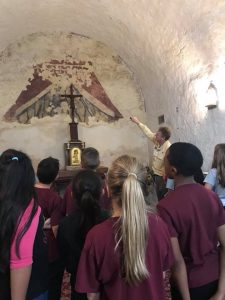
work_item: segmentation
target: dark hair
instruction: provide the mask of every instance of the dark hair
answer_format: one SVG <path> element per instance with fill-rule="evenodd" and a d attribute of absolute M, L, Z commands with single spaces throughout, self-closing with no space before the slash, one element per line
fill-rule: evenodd
<path fill-rule="evenodd" d="M 81 155 L 81 161 L 83 168 L 94 170 L 99 166 L 100 162 L 99 157 L 99 153 L 95 148 L 89 147 L 85 149 L 84 149 Z"/>
<path fill-rule="evenodd" d="M 12 149 L 8 149 L 1 154 L 0 159 L 0 246 L 0 271 L 6 271 L 9 267 L 10 253 L 11 243 L 20 219 L 28 206 L 33 200 L 33 207 L 28 220 L 19 233 L 16 240 L 16 253 L 18 257 L 20 257 L 19 250 L 19 246 L 22 238 L 28 229 L 38 208 L 36 200 L 34 187 L 35 179 L 35 175 L 30 158 L 22 152 Z"/>
<path fill-rule="evenodd" d="M 201 153 L 199 149 L 194 145 L 190 143 L 180 142 L 179 142 L 172 144 L 169 148 L 167 158 L 170 164 L 176 168 L 178 173 L 186 177 L 191 176 L 193 176 L 199 172 L 203 163 L 203 158 Z"/>
<path fill-rule="evenodd" d="M 40 182 L 45 184 L 49 184 L 52 183 L 55 179 L 59 171 L 59 160 L 51 157 L 49 157 L 40 161 L 40 162 L 38 165 L 37 172 L 37 176 Z"/>
<path fill-rule="evenodd" d="M 204 185 L 204 175 L 202 169 L 200 169 L 202 168 L 198 169 L 196 173 L 194 175 L 194 180 L 198 183 L 202 185 Z"/>
<path fill-rule="evenodd" d="M 102 180 L 98 174 L 91 170 L 80 170 L 74 177 L 72 183 L 72 191 L 74 200 L 76 200 L 77 206 L 81 213 L 81 218 L 80 229 L 81 235 L 85 236 L 89 229 L 99 222 L 100 215 L 101 211 L 99 204 L 99 200 L 101 196 L 102 190 Z"/>
<path fill-rule="evenodd" d="M 171 134 L 171 132 L 169 128 L 167 127 L 161 127 L 157 130 L 160 132 L 161 132 L 162 136 L 166 139 L 164 140 L 168 140 L 170 138 Z"/>

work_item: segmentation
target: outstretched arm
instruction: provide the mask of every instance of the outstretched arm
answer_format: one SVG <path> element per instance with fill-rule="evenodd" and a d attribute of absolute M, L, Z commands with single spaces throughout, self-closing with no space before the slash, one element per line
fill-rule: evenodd
<path fill-rule="evenodd" d="M 138 125 L 140 124 L 140 122 L 137 117 L 133 116 L 131 116 L 130 119 L 132 122 Z"/>
<path fill-rule="evenodd" d="M 130 119 L 133 123 L 137 124 L 139 127 L 150 140 L 154 143 L 155 143 L 155 133 L 154 133 L 145 125 L 141 123 L 137 117 L 133 116 L 131 116 Z"/>

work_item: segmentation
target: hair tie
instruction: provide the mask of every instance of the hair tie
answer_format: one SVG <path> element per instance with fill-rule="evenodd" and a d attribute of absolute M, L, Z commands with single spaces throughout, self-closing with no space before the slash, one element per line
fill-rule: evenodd
<path fill-rule="evenodd" d="M 19 160 L 17 156 L 13 156 L 11 159 L 12 161 L 15 160 L 19 161 Z"/>
<path fill-rule="evenodd" d="M 128 177 L 131 175 L 135 177 L 137 180 L 137 175 L 136 174 L 131 172 L 132 173 L 128 173 Z"/>

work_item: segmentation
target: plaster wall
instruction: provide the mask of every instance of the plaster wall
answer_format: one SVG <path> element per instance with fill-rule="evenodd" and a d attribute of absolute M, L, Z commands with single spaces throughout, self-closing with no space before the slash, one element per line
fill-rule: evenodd
<path fill-rule="evenodd" d="M 225 102 L 224 80 L 225 44 L 224 36 L 225 30 L 225 0 L 174 0 L 169 2 L 165 0 L 146 0 L 134 1 L 118 0 L 112 1 L 102 0 L 98 1 L 94 0 L 85 1 L 79 0 L 47 0 L 43 1 L 17 0 L 2 0 L 0 4 L 1 13 L 0 28 L 0 47 L 3 51 L 9 45 L 22 37 L 37 32 L 74 32 L 90 37 L 107 45 L 121 57 L 134 75 L 143 94 L 147 111 L 147 123 L 153 129 L 158 129 L 157 118 L 160 114 L 165 114 L 166 123 L 171 126 L 173 132 L 172 141 L 190 141 L 199 146 L 205 157 L 204 170 L 208 169 L 211 162 L 214 145 L 225 140 L 225 124 L 224 120 Z M 219 98 L 218 108 L 208 112 L 204 105 L 207 89 L 211 80 L 216 84 Z M 137 113 L 140 118 L 143 116 Z M 134 131 L 138 130 L 133 127 Z"/>
<path fill-rule="evenodd" d="M 99 42 L 83 37 L 72 34 L 56 33 L 52 34 L 38 33 L 23 38 L 16 42 L 11 44 L 1 53 L 0 66 L 0 114 L 2 120 L 0 126 L 0 138 L 1 150 L 11 147 L 23 150 L 31 155 L 35 165 L 44 157 L 51 155 L 60 159 L 62 167 L 64 163 L 63 143 L 69 141 L 69 127 L 70 117 L 68 113 L 69 108 L 67 104 L 66 109 L 61 107 L 58 114 L 41 118 L 32 117 L 27 124 L 21 124 L 16 119 L 9 122 L 2 117 L 15 103 L 22 90 L 30 90 L 31 78 L 33 78 L 34 67 L 44 63 L 47 67 L 49 61 L 62 61 L 68 60 L 82 62 L 85 66 L 91 64 L 91 70 L 99 81 L 100 93 L 105 93 L 121 114 L 121 118 L 108 121 L 100 115 L 89 116 L 86 121 L 80 121 L 78 127 L 79 139 L 85 142 L 87 146 L 96 147 L 100 152 L 103 165 L 109 165 L 112 160 L 121 154 L 127 153 L 135 155 L 144 163 L 148 164 L 148 156 L 147 139 L 137 130 L 133 130 L 134 126 L 129 119 L 130 115 L 137 114 L 145 120 L 144 102 L 137 84 L 136 84 L 132 74 L 121 60 L 117 54 Z M 89 79 L 86 68 L 81 68 L 79 64 L 76 76 L 72 78 L 73 65 L 66 73 L 54 75 L 51 69 L 44 68 L 40 74 L 44 80 L 51 80 L 52 86 L 56 85 L 61 87 L 61 93 L 66 90 L 71 83 L 78 84 L 77 77 L 78 75 L 80 81 L 85 80 L 86 85 Z"/>

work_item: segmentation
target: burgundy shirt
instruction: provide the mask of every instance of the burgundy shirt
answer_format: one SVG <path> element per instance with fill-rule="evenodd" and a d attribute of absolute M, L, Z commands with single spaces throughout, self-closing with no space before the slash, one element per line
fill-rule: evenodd
<path fill-rule="evenodd" d="M 123 300 L 127 299 L 132 300 L 162 300 L 166 299 L 163 277 L 163 271 L 169 269 L 173 260 L 169 234 L 166 224 L 157 216 L 153 214 L 149 214 L 149 238 L 146 253 L 146 264 L 150 274 L 149 278 L 145 280 L 137 286 L 130 286 L 121 278 L 120 255 L 119 250 L 115 251 L 115 227 L 114 225 L 118 218 L 111 218 L 100 224 L 92 228 L 88 233 L 82 253 L 79 265 L 75 289 L 79 292 L 94 293 L 100 292 L 101 296 L 101 300 Z"/>
<path fill-rule="evenodd" d="M 51 218 L 51 223 L 50 221 L 51 226 L 55 226 L 59 225 L 59 222 L 62 216 L 61 208 L 62 202 L 62 200 L 59 195 L 52 190 L 50 189 L 41 188 L 35 187 L 35 189 L 37 193 L 38 198 L 38 202 L 42 210 L 45 219 Z M 59 257 L 57 243 L 56 239 L 53 233 L 52 229 L 47 229 L 45 230 L 48 242 L 48 252 L 49 262 L 52 262 L 58 259 Z"/>
<path fill-rule="evenodd" d="M 225 213 L 222 205 L 215 193 L 206 189 L 202 186 L 196 183 L 179 186 L 173 191 L 171 191 L 166 197 L 159 202 L 158 207 L 159 214 L 167 224 L 171 235 L 171 237 L 177 237 L 180 247 L 183 256 L 186 264 L 189 286 L 191 288 L 201 286 L 219 279 L 219 254 L 217 234 L 217 228 L 220 226 L 225 224 Z"/>

